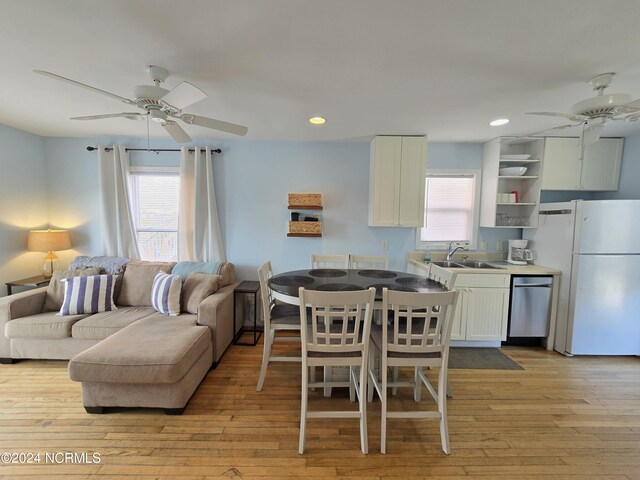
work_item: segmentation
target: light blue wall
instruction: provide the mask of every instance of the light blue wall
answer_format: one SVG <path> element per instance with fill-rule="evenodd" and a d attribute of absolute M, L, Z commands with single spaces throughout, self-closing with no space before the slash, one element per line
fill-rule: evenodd
<path fill-rule="evenodd" d="M 45 253 L 27 252 L 27 233 L 29 229 L 47 227 L 48 214 L 47 209 L 47 191 L 44 152 L 44 142 L 41 137 L 5 126 L 0 125 L 0 220 L 0 276 L 1 294 L 5 293 L 5 282 L 19 279 L 39 274 Z"/>
<path fill-rule="evenodd" d="M 254 278 L 257 266 L 267 259 L 271 259 L 275 272 L 308 267 L 310 253 L 342 253 L 383 254 L 388 256 L 391 268 L 404 269 L 407 252 L 415 249 L 415 229 L 399 228 L 372 228 L 367 225 L 369 161 L 369 141 L 319 142 L 278 142 L 204 139 L 197 143 L 222 148 L 223 154 L 214 155 L 214 171 L 219 212 L 228 260 L 236 264 L 240 278 Z M 87 254 L 101 254 L 100 228 L 98 216 L 96 152 L 86 152 L 87 145 L 120 143 L 139 148 L 146 148 L 146 138 L 52 138 L 45 141 L 51 175 L 51 222 L 73 229 L 74 249 Z M 287 223 L 291 215 L 286 206 L 288 192 L 322 192 L 324 197 L 323 224 L 323 238 L 286 237 Z M 428 149 L 428 168 L 462 168 L 481 169 L 483 146 L 476 144 L 430 143 Z M 131 162 L 135 165 L 179 165 L 179 153 L 163 153 L 131 152 Z M 521 237 L 518 229 L 501 230 L 482 228 L 479 239 L 488 241 L 489 250 L 495 250 L 496 240 Z M 172 148 L 176 145 L 168 140 L 152 139 L 152 148 Z M 388 241 L 388 250 L 382 251 L 382 240 Z"/>
<path fill-rule="evenodd" d="M 415 249 L 415 229 L 391 228 L 372 228 L 367 225 L 369 156 L 369 141 L 319 142 L 281 142 L 203 139 L 198 144 L 222 148 L 223 153 L 214 157 L 214 171 L 220 217 L 228 259 L 237 265 L 239 278 L 254 279 L 257 265 L 270 258 L 276 272 L 307 267 L 310 253 L 341 253 L 384 254 L 389 256 L 391 268 L 404 269 L 406 253 Z M 44 224 L 71 229 L 74 250 L 60 253 L 62 266 L 78 253 L 96 255 L 103 254 L 98 213 L 97 153 L 85 151 L 87 145 L 119 143 L 138 148 L 146 148 L 146 139 L 121 137 L 77 138 L 42 138 L 2 126 L 0 133 L 7 155 L 2 159 L 22 158 L 13 177 L 4 176 L 2 181 L 9 194 L 0 194 L 4 212 L 21 212 L 13 216 L 30 220 L 28 228 Z M 322 238 L 292 238 L 285 236 L 290 213 L 286 208 L 287 192 L 323 192 L 326 205 L 323 212 L 324 234 Z M 427 167 L 431 168 L 481 169 L 482 145 L 429 142 Z M 640 136 L 626 139 L 620 197 L 638 198 L 640 188 L 635 181 L 639 173 Z M 161 153 L 133 152 L 131 156 L 133 165 L 179 165 L 179 152 Z M 12 220 L 4 218 L 1 241 L 14 246 L 3 251 L 23 252 L 26 235 L 24 228 L 8 228 Z M 496 250 L 496 241 L 521 237 L 520 229 L 479 229 L 479 239 L 488 241 L 489 251 Z M 174 148 L 176 144 L 170 140 L 152 139 L 151 147 Z M 46 207 L 44 165 L 46 165 L 46 186 L 49 192 L 47 214 Z M 575 198 L 574 192 L 560 192 L 555 194 Z M 382 240 L 388 241 L 388 250 L 382 251 Z M 39 254 L 25 254 L 34 256 L 39 267 Z M 24 276 L 32 272 L 22 267 Z M 2 261 L 5 268 L 11 259 Z"/>

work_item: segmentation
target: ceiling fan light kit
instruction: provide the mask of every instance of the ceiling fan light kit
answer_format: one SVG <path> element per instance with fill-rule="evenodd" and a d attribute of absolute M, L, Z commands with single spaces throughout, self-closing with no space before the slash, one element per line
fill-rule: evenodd
<path fill-rule="evenodd" d="M 146 70 L 154 85 L 139 85 L 134 87 L 134 99 L 129 99 L 97 88 L 50 72 L 39 70 L 33 72 L 105 95 L 129 105 L 135 105 L 145 113 L 132 112 L 74 117 L 70 119 L 75 120 L 94 120 L 108 118 L 124 118 L 132 120 L 141 120 L 146 118 L 160 124 L 177 143 L 187 143 L 193 140 L 179 124 L 171 119 L 177 119 L 189 124 L 217 130 L 241 136 L 245 135 L 248 131 L 247 127 L 210 118 L 190 114 L 182 113 L 183 109 L 206 98 L 207 94 L 185 80 L 171 90 L 166 89 L 160 86 L 169 76 L 169 72 L 164 68 L 152 65 L 147 65 Z"/>
<path fill-rule="evenodd" d="M 604 94 L 604 90 L 610 86 L 614 73 L 605 73 L 592 78 L 589 82 L 597 93 L 597 95 L 578 102 L 571 108 L 571 113 L 545 112 L 528 112 L 527 114 L 533 115 L 556 116 L 565 118 L 578 123 L 550 128 L 544 131 L 567 128 L 582 125 L 583 129 L 581 136 L 582 140 L 585 145 L 596 142 L 600 137 L 602 130 L 609 120 L 616 121 L 637 121 L 640 117 L 640 100 L 633 101 L 631 95 L 623 93 Z"/>

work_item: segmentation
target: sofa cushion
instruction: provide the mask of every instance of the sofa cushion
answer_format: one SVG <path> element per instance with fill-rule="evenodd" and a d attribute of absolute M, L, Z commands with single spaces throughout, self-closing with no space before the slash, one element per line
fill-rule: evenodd
<path fill-rule="evenodd" d="M 221 279 L 219 288 L 232 284 L 235 280 L 235 267 L 233 263 L 226 262 L 222 266 L 219 273 L 222 278 Z"/>
<path fill-rule="evenodd" d="M 176 316 L 180 314 L 180 304 L 182 285 L 182 281 L 181 276 L 159 272 L 155 277 L 152 285 L 151 302 L 153 308 L 163 315 Z"/>
<path fill-rule="evenodd" d="M 203 300 L 217 291 L 219 287 L 221 275 L 210 275 L 196 272 L 192 272 L 187 277 L 182 286 L 182 298 L 181 303 L 183 312 L 188 312 L 194 314 L 198 314 L 198 307 Z"/>
<path fill-rule="evenodd" d="M 176 262 L 158 262 L 130 261 L 126 266 L 122 282 L 120 293 L 116 300 L 117 306 L 151 306 L 151 293 L 153 281 L 157 273 L 161 271 L 169 274 Z"/>
<path fill-rule="evenodd" d="M 91 314 L 114 310 L 116 309 L 113 299 L 115 280 L 115 275 L 93 275 L 91 276 L 83 276 L 73 277 L 62 280 L 65 285 L 65 295 L 63 304 L 60 310 L 60 315 Z"/>
<path fill-rule="evenodd" d="M 154 309 L 150 307 L 122 307 L 115 311 L 98 313 L 82 319 L 73 324 L 71 332 L 72 337 L 78 339 L 100 340 L 104 339 L 140 319 L 155 313 Z"/>
<path fill-rule="evenodd" d="M 194 326 L 190 315 L 177 317 L 169 317 L 155 314 L 132 324 L 79 354 L 69 362 L 69 375 L 72 380 L 85 382 L 130 383 L 175 383 L 183 377 L 210 346 L 211 340 L 209 328 L 204 326 Z"/>
<path fill-rule="evenodd" d="M 53 339 L 71 337 L 72 325 L 88 315 L 77 315 L 61 316 L 56 314 L 56 312 L 43 312 L 32 316 L 18 318 L 7 322 L 4 333 L 7 338 L 40 338 Z"/>
<path fill-rule="evenodd" d="M 99 269 L 95 268 L 89 268 L 85 269 L 72 269 L 64 271 L 58 271 L 54 272 L 48 286 L 42 312 L 58 311 L 61 309 L 64 298 L 64 284 L 61 280 L 68 278 L 83 275 L 96 275 L 100 273 Z"/>

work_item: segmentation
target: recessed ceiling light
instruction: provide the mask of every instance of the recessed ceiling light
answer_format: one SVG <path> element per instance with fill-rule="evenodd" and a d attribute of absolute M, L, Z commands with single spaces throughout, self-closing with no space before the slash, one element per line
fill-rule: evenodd
<path fill-rule="evenodd" d="M 309 120 L 309 122 L 315 125 L 321 125 L 325 123 L 326 121 L 326 119 L 322 117 L 318 116 L 314 116 L 316 117 L 311 117 Z"/>
<path fill-rule="evenodd" d="M 507 124 L 511 120 L 504 118 L 500 118 L 502 119 L 497 119 L 490 122 L 490 126 L 499 126 Z"/>

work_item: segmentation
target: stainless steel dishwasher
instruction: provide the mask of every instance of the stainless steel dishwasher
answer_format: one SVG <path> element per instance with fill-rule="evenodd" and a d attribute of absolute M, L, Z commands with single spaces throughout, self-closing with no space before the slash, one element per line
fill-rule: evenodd
<path fill-rule="evenodd" d="M 507 344 L 516 342 L 510 342 L 508 338 L 539 338 L 548 337 L 553 280 L 553 276 L 512 276 L 508 336 Z"/>

